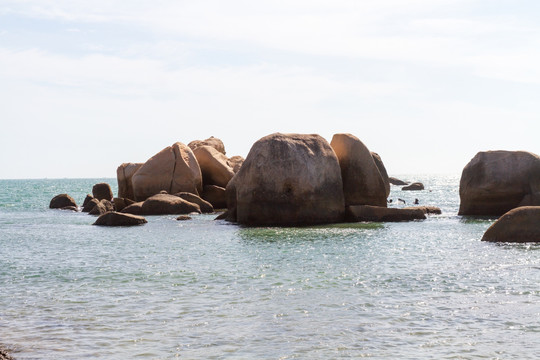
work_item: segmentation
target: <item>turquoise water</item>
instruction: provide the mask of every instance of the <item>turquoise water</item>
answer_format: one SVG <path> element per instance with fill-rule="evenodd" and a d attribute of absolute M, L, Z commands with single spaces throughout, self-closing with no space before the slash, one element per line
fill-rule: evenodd
<path fill-rule="evenodd" d="M 49 200 L 58 193 L 70 193 L 80 204 L 94 184 L 105 179 L 64 180 L 0 180 L 0 344 L 9 347 L 17 359 L 325 359 L 369 357 L 377 359 L 468 359 L 472 358 L 535 359 L 540 352 L 540 244 L 493 244 L 479 241 L 493 219 L 459 218 L 458 177 L 422 176 L 402 178 L 424 182 L 426 192 L 402 192 L 394 186 L 390 198 L 402 198 L 409 204 L 417 197 L 423 205 L 438 205 L 444 213 L 420 222 L 373 224 L 346 224 L 305 228 L 246 228 L 214 220 L 215 215 L 196 215 L 192 221 L 176 221 L 174 216 L 147 217 L 149 224 L 128 228 L 108 228 L 91 226 L 95 218 L 89 215 L 48 209 Z M 106 179 L 114 188 L 116 180 Z"/>

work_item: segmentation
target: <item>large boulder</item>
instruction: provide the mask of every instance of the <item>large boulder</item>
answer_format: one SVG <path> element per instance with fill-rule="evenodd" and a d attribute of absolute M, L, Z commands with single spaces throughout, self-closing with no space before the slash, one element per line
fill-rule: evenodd
<path fill-rule="evenodd" d="M 224 155 L 226 154 L 225 148 L 223 142 L 218 138 L 211 136 L 211 137 L 205 140 L 196 140 L 192 141 L 187 145 L 193 150 L 201 146 L 210 146 L 212 147 Z"/>
<path fill-rule="evenodd" d="M 389 177 L 387 171 L 381 158 L 380 155 L 374 152 L 370 152 L 376 165 L 383 180 L 385 186 L 386 194 L 386 198 L 389 196 L 390 192 L 390 186 Z"/>
<path fill-rule="evenodd" d="M 507 212 L 489 227 L 483 236 L 482 241 L 497 242 L 512 242 L 516 243 L 535 242 L 540 242 L 540 206 L 526 206 L 524 207 L 518 207 Z"/>
<path fill-rule="evenodd" d="M 241 224 L 254 225 L 302 225 L 339 222 L 343 220 L 344 210 L 343 188 L 340 169 L 337 157 L 327 141 L 318 135 L 288 134 L 275 133 L 258 140 L 252 147 L 243 165 L 227 187 L 229 220 L 235 220 Z"/>
<path fill-rule="evenodd" d="M 410 209 L 391 208 L 366 205 L 353 205 L 346 207 L 346 220 L 352 222 L 360 222 L 364 221 L 375 222 L 395 222 L 404 221 L 421 220 L 426 219 L 426 217 L 423 209 Z"/>
<path fill-rule="evenodd" d="M 70 195 L 66 194 L 61 194 L 54 196 L 51 200 L 49 206 L 49 208 L 53 209 L 57 209 L 68 208 L 71 210 L 73 207 L 77 208 L 77 205 L 75 201 Z"/>
<path fill-rule="evenodd" d="M 209 202 L 194 194 L 186 192 L 175 193 L 174 195 L 179 197 L 191 203 L 198 204 L 202 213 L 213 213 L 214 209 L 213 205 Z"/>
<path fill-rule="evenodd" d="M 222 187 L 214 185 L 205 185 L 203 189 L 202 198 L 213 206 L 214 209 L 220 209 L 227 208 L 227 200 L 226 189 Z"/>
<path fill-rule="evenodd" d="M 94 185 L 92 189 L 92 193 L 93 197 L 99 200 L 105 200 L 112 201 L 113 199 L 113 193 L 111 188 L 109 184 L 107 183 L 99 183 Z"/>
<path fill-rule="evenodd" d="M 132 177 L 140 167 L 142 167 L 143 163 L 122 163 L 117 169 L 118 195 L 119 198 L 127 198 L 133 200 L 135 199 L 132 183 Z"/>
<path fill-rule="evenodd" d="M 199 205 L 187 201 L 177 196 L 166 194 L 157 194 L 150 197 L 143 202 L 141 208 L 141 215 L 157 215 L 180 214 L 201 213 Z M 125 208 L 123 212 L 127 212 Z M 134 204 L 130 206 L 136 205 Z"/>
<path fill-rule="evenodd" d="M 132 178 L 132 182 L 135 200 L 142 201 L 164 190 L 171 194 L 179 192 L 190 192 L 198 195 L 202 190 L 202 180 L 201 171 L 198 163 L 191 149 L 182 143 L 178 142 L 164 149 L 152 157 L 137 170 Z"/>
<path fill-rule="evenodd" d="M 144 217 L 135 215 L 115 212 L 108 212 L 98 217 L 98 218 L 93 225 L 110 226 L 130 226 L 141 225 L 147 223 L 147 221 Z"/>
<path fill-rule="evenodd" d="M 350 134 L 334 134 L 331 145 L 337 156 L 341 170 L 345 200 L 345 205 L 369 205 L 386 207 L 387 192 L 385 182 L 379 170 L 371 153 L 365 145 L 356 137 Z"/>
<path fill-rule="evenodd" d="M 489 151 L 480 152 L 467 164 L 463 170 L 460 182 L 460 202 L 459 215 L 484 215 L 499 216 L 520 205 L 524 202 L 530 205 L 537 205 L 531 201 L 537 198 L 536 194 L 540 192 L 540 157 L 533 153 L 521 151 Z"/>
<path fill-rule="evenodd" d="M 232 168 L 229 166 L 227 157 L 212 147 L 208 146 L 199 146 L 193 150 L 193 151 L 201 170 L 204 185 L 216 185 L 225 188 L 230 180 L 235 174 Z"/>

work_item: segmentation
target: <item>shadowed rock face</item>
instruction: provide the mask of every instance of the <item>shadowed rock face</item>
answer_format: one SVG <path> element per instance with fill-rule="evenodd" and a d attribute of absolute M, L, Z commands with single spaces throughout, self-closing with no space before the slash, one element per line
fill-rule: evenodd
<path fill-rule="evenodd" d="M 370 205 L 386 207 L 387 192 L 385 183 L 371 153 L 363 143 L 356 137 L 350 134 L 334 134 L 331 145 L 337 156 L 341 170 L 345 200 L 345 205 Z"/>
<path fill-rule="evenodd" d="M 460 182 L 460 215 L 488 215 L 499 216 L 523 203 L 530 205 L 540 205 L 533 202 L 535 198 L 540 199 L 537 195 L 540 191 L 540 157 L 532 153 L 521 151 L 490 151 L 486 152 L 479 152 L 464 168 Z"/>
<path fill-rule="evenodd" d="M 383 222 L 394 222 L 418 220 L 426 219 L 423 209 L 411 208 L 406 209 L 379 207 L 380 206 L 360 205 L 346 206 L 346 217 L 347 221 L 356 222 L 364 221 Z"/>
<path fill-rule="evenodd" d="M 227 157 L 212 147 L 208 146 L 198 146 L 193 152 L 197 160 L 201 170 L 204 185 L 216 185 L 225 188 L 230 180 L 235 174 L 232 168 L 229 166 Z"/>
<path fill-rule="evenodd" d="M 374 152 L 370 152 L 382 178 L 385 185 L 386 195 L 387 199 L 390 193 L 390 183 L 388 174 L 380 155 Z"/>
<path fill-rule="evenodd" d="M 135 200 L 141 201 L 164 190 L 169 193 L 188 192 L 196 194 L 200 194 L 202 190 L 202 177 L 199 165 L 191 149 L 182 143 L 178 142 L 164 149 L 152 157 L 137 170 L 132 178 L 132 182 Z"/>
<path fill-rule="evenodd" d="M 344 213 L 344 203 L 341 171 L 336 155 L 326 140 L 318 135 L 285 134 L 275 133 L 259 140 L 253 146 L 239 171 L 227 186 L 227 195 L 229 220 L 235 220 L 241 224 L 254 225 L 302 225 L 322 223 L 332 223 L 342 221 Z"/>
<path fill-rule="evenodd" d="M 100 200 L 107 200 L 112 201 L 113 197 L 113 193 L 111 188 L 109 184 L 107 183 L 99 183 L 94 185 L 92 189 L 92 193 L 94 198 Z"/>
<path fill-rule="evenodd" d="M 125 198 L 133 200 L 135 199 L 132 183 L 132 178 L 135 173 L 144 163 L 122 163 L 117 169 L 118 195 L 119 198 Z"/>
<path fill-rule="evenodd" d="M 494 223 L 492 225 L 485 233 L 481 241 L 498 242 L 515 242 L 519 243 L 530 242 L 540 242 L 540 206 L 528 206 L 526 207 L 520 207 L 513 209 L 506 213 Z"/>
<path fill-rule="evenodd" d="M 203 191 L 202 198 L 208 202 L 212 204 L 215 209 L 220 209 L 227 208 L 227 201 L 226 192 L 225 188 L 219 186 L 213 185 L 204 185 Z"/>
<path fill-rule="evenodd" d="M 50 208 L 59 209 L 71 207 L 77 207 L 77 205 L 75 201 L 72 197 L 67 194 L 60 194 L 53 197 L 50 202 L 49 207 Z"/>

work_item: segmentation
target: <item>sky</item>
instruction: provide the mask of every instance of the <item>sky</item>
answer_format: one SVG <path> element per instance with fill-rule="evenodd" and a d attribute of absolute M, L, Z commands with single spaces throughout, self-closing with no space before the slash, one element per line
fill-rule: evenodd
<path fill-rule="evenodd" d="M 223 140 L 228 156 L 247 155 L 254 141 L 273 132 L 319 134 L 330 142 L 334 133 L 350 133 L 360 138 L 370 150 L 380 154 L 389 174 L 459 173 L 477 152 L 489 150 L 526 150 L 540 155 L 540 1 L 465 0 L 331 0 L 184 1 L 54 0 L 0 0 L 0 179 L 116 177 L 116 169 L 122 162 L 143 162 L 170 144 L 215 136 Z"/>

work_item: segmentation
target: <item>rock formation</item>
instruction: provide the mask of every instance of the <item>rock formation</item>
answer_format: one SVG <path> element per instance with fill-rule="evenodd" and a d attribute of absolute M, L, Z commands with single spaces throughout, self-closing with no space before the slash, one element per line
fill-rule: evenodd
<path fill-rule="evenodd" d="M 339 161 L 343 183 L 343 189 L 346 205 L 370 205 L 386 207 L 387 192 L 385 183 L 371 153 L 365 145 L 356 137 L 350 134 L 335 134 L 331 142 L 331 146 L 335 152 Z"/>
<path fill-rule="evenodd" d="M 342 221 L 344 213 L 344 201 L 340 167 L 336 155 L 326 140 L 318 135 L 287 134 L 275 133 L 258 140 L 252 147 L 240 170 L 228 184 L 227 189 L 229 220 L 235 220 L 241 224 L 256 225 L 303 225 L 323 223 L 333 223 Z"/>
<path fill-rule="evenodd" d="M 527 206 L 525 207 L 518 207 L 507 212 L 489 227 L 483 236 L 482 241 L 497 242 L 512 242 L 516 243 L 535 242 L 540 242 L 540 206 Z"/>
<path fill-rule="evenodd" d="M 234 173 L 236 174 L 240 169 L 245 159 L 241 156 L 233 156 L 227 160 L 227 164 L 232 168 Z"/>
<path fill-rule="evenodd" d="M 141 201 L 164 190 L 171 194 L 179 192 L 190 192 L 198 195 L 202 190 L 202 180 L 201 171 L 198 163 L 191 149 L 182 143 L 178 142 L 156 154 L 140 167 L 132 176 L 132 181 L 134 196 L 134 200 Z"/>
<path fill-rule="evenodd" d="M 235 174 L 232 168 L 229 166 L 227 157 L 212 147 L 208 146 L 199 146 L 193 150 L 193 151 L 201 170 L 203 182 L 204 185 L 216 185 L 225 188 L 230 180 Z"/>
<path fill-rule="evenodd" d="M 374 152 L 370 152 L 382 178 L 385 185 L 386 193 L 386 198 L 389 196 L 390 192 L 390 186 L 389 177 L 387 171 L 381 158 L 380 155 Z"/>
<path fill-rule="evenodd" d="M 60 194 L 53 197 L 50 202 L 49 207 L 49 208 L 56 209 L 60 209 L 67 208 L 71 211 L 73 207 L 77 208 L 77 205 L 75 201 L 72 197 L 67 194 Z"/>
<path fill-rule="evenodd" d="M 480 152 L 467 164 L 463 170 L 460 182 L 460 202 L 459 215 L 490 215 L 499 216 L 522 204 L 537 205 L 534 199 L 539 199 L 540 185 L 540 157 L 533 153 L 521 151 L 489 151 Z"/>
<path fill-rule="evenodd" d="M 415 182 L 411 184 L 403 187 L 402 188 L 403 191 L 417 191 L 424 190 L 424 185 L 420 182 Z"/>
<path fill-rule="evenodd" d="M 421 220 L 426 219 L 425 212 L 421 209 L 408 209 L 390 208 L 375 206 L 361 205 L 346 206 L 346 220 L 353 222 L 367 221 L 380 222 L 395 222 L 404 221 Z"/>
<path fill-rule="evenodd" d="M 108 212 L 98 217 L 98 218 L 93 225 L 110 226 L 130 226 L 141 225 L 147 223 L 147 221 L 144 217 L 135 215 L 115 212 Z"/>
<path fill-rule="evenodd" d="M 202 198 L 213 205 L 214 209 L 222 209 L 227 208 L 227 200 L 226 189 L 222 187 L 214 185 L 205 185 L 203 189 Z"/>
<path fill-rule="evenodd" d="M 135 173 L 144 163 L 122 163 L 117 169 L 118 195 L 119 198 L 126 198 L 134 200 L 135 198 L 133 190 L 132 182 L 132 178 Z"/>
<path fill-rule="evenodd" d="M 112 201 L 113 199 L 113 193 L 111 188 L 109 184 L 105 183 L 99 183 L 94 185 L 92 189 L 92 193 L 93 197 L 99 200 L 105 200 Z"/>
<path fill-rule="evenodd" d="M 200 206 L 194 203 L 189 202 L 177 196 L 168 194 L 157 194 L 150 197 L 143 202 L 139 202 L 128 206 L 122 210 L 122 213 L 127 213 L 137 215 L 175 215 L 195 213 L 201 213 Z"/>
<path fill-rule="evenodd" d="M 191 203 L 198 204 L 202 213 L 213 213 L 214 209 L 213 205 L 209 202 L 194 194 L 186 192 L 183 192 L 179 193 L 173 194 Z"/>
<path fill-rule="evenodd" d="M 211 137 L 205 140 L 201 141 L 202 140 L 197 140 L 191 141 L 187 146 L 193 150 L 201 146 L 210 146 L 212 147 L 224 155 L 226 155 L 225 147 L 224 146 L 223 142 L 219 139 L 212 136 Z"/>
<path fill-rule="evenodd" d="M 405 182 L 405 181 L 398 179 L 394 177 L 389 177 L 389 180 L 390 184 L 395 185 L 401 186 L 402 185 L 407 185 L 410 183 Z"/>

